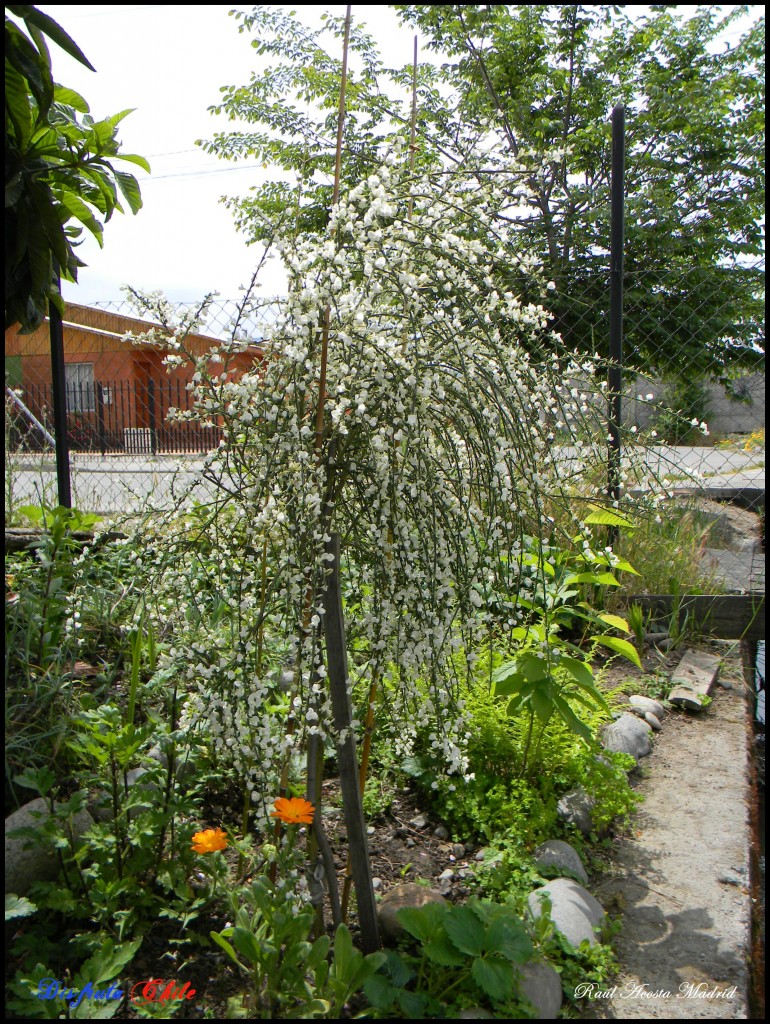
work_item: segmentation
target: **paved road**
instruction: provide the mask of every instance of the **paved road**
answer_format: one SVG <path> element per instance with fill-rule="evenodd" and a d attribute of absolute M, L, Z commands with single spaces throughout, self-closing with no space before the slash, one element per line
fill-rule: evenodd
<path fill-rule="evenodd" d="M 75 453 L 71 456 L 73 501 L 78 508 L 106 513 L 140 511 L 149 506 L 168 507 L 194 482 L 203 460 L 188 456 L 107 456 Z M 702 448 L 657 446 L 646 451 L 647 467 L 652 474 L 669 480 L 676 486 L 691 486 L 698 480 L 709 487 L 764 488 L 764 452 Z M 11 472 L 14 504 L 39 503 L 41 496 L 48 502 L 56 502 L 56 467 L 50 457 L 22 455 Z M 200 500 L 211 494 L 211 484 L 197 484 L 194 494 Z M 576 450 L 564 448 L 564 459 L 569 460 Z"/>

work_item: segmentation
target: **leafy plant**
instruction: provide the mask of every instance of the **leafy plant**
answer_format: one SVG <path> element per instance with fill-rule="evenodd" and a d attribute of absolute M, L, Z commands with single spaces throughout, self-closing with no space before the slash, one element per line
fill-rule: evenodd
<path fill-rule="evenodd" d="M 51 17 L 31 5 L 8 5 L 5 9 L 21 21 L 29 35 L 10 17 L 5 18 L 6 210 L 6 274 L 5 327 L 20 322 L 24 331 L 36 330 L 47 313 L 49 300 L 63 310 L 59 287 L 59 275 L 76 282 L 78 268 L 83 266 L 74 249 L 83 226 L 102 244 L 102 224 L 98 217 L 108 220 L 115 210 L 122 212 L 119 193 L 135 214 L 142 205 L 138 183 L 132 175 L 114 168 L 110 160 L 116 158 L 150 169 L 143 157 L 121 153 L 116 137 L 119 124 L 130 110 L 96 122 L 91 116 L 87 102 L 75 91 L 54 83 L 46 37 L 91 70 L 95 70 L 74 41 Z"/>
<path fill-rule="evenodd" d="M 505 905 L 471 897 L 466 905 L 428 904 L 420 908 L 404 908 L 398 912 L 398 919 L 405 929 L 419 944 L 417 952 L 388 953 L 385 969 L 365 982 L 364 991 L 377 1016 L 440 1017 L 446 1019 L 454 1008 L 485 1003 L 497 1011 L 509 1010 L 516 1004 L 517 982 L 516 967 L 526 963 L 532 956 L 533 946 L 523 922 Z"/>
<path fill-rule="evenodd" d="M 628 608 L 626 612 L 626 616 L 629 626 L 635 637 L 638 647 L 639 654 L 642 654 L 651 616 L 649 612 L 645 613 L 644 609 L 637 603 L 632 603 Z"/>
<path fill-rule="evenodd" d="M 115 1016 L 120 1008 L 123 994 L 119 987 L 108 985 L 133 959 L 141 945 L 142 939 L 116 945 L 111 939 L 104 939 L 99 949 L 84 963 L 71 980 L 60 986 L 53 973 L 39 962 L 32 971 L 20 971 L 9 986 L 15 997 L 8 1002 L 8 1008 L 26 1018 L 37 1019 L 60 1019 L 63 1013 L 68 1019 L 109 1019 Z"/>
<path fill-rule="evenodd" d="M 243 1003 L 249 1015 L 258 1019 L 273 1019 L 277 1017 L 338 1018 L 347 1001 L 383 963 L 384 954 L 372 953 L 365 956 L 355 949 L 348 929 L 343 923 L 336 929 L 332 954 L 329 962 L 330 939 L 325 935 L 310 941 L 315 915 L 311 907 L 298 909 L 286 888 L 279 888 L 266 877 L 262 875 L 231 895 L 231 901 L 235 909 L 235 924 L 211 935 L 212 939 L 250 980 L 251 988 Z"/>

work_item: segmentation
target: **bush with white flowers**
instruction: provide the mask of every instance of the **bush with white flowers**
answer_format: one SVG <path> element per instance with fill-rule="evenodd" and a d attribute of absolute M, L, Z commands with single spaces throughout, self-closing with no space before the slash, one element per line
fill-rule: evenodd
<path fill-rule="evenodd" d="M 458 665 L 472 669 L 476 645 L 493 628 L 509 632 L 521 618 L 515 600 L 524 579 L 524 537 L 550 533 L 553 502 L 570 502 L 571 480 L 584 473 L 592 447 L 585 439 L 606 433 L 595 404 L 561 382 L 589 378 L 594 364 L 562 359 L 544 307 L 520 303 L 515 282 L 539 269 L 517 258 L 511 220 L 527 212 L 529 199 L 517 168 L 484 160 L 457 173 L 412 174 L 397 150 L 333 207 L 324 236 L 277 234 L 275 245 L 290 273 L 290 290 L 280 317 L 263 343 L 263 356 L 245 376 L 231 374 L 228 359 L 238 340 L 196 360 L 196 417 L 224 425 L 223 442 L 207 459 L 204 475 L 217 486 L 216 517 L 230 516 L 231 540 L 221 528 L 217 571 L 226 595 L 232 644 L 204 640 L 188 660 L 187 727 L 204 726 L 254 794 L 274 792 L 275 780 L 309 733 L 332 733 L 321 636 L 328 537 L 339 533 L 352 679 L 380 685 L 379 722 L 405 755 L 420 731 L 443 753 L 448 771 L 463 776 L 465 724 L 458 692 Z M 276 688 L 275 667 L 265 653 L 272 643 L 295 673 L 287 694 Z M 507 594 L 506 618 L 492 622 L 489 598 Z M 198 322 L 189 320 L 173 333 L 178 354 Z M 557 423 L 571 445 L 568 459 L 555 446 Z M 145 310 L 159 315 L 156 296 L 145 298 Z M 321 366 L 326 332 L 329 356 Z"/>

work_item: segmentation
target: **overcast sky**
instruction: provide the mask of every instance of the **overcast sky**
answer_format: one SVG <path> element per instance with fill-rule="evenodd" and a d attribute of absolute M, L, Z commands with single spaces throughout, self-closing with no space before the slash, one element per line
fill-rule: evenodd
<path fill-rule="evenodd" d="M 145 207 L 135 216 L 115 214 L 105 230 L 103 250 L 88 234 L 79 254 L 88 265 L 80 271 L 78 285 L 63 283 L 64 298 L 84 304 L 122 299 L 121 285 L 128 284 L 147 290 L 162 290 L 171 301 L 195 301 L 211 290 L 226 298 L 238 298 L 239 287 L 248 282 L 260 254 L 244 244 L 220 198 L 224 194 L 244 195 L 252 184 L 266 179 L 267 173 L 253 161 L 233 164 L 205 154 L 194 142 L 233 125 L 210 114 L 206 108 L 218 101 L 221 86 L 246 84 L 259 59 L 250 45 L 251 34 L 238 34 L 237 23 L 228 13 L 230 5 L 139 6 L 45 5 L 41 7 L 71 35 L 97 70 L 95 75 L 52 45 L 54 79 L 83 93 L 96 119 L 130 108 L 136 108 L 121 124 L 119 134 L 123 151 L 144 155 L 153 167 L 151 176 L 129 165 L 117 165 L 138 173 Z M 388 66 L 404 65 L 411 60 L 413 33 L 399 26 L 395 12 L 386 7 L 353 6 L 353 17 L 364 21 L 377 40 Z M 297 11 L 306 23 L 318 24 L 323 9 L 344 16 L 345 5 L 276 5 Z M 278 262 L 271 262 L 262 277 L 262 295 L 283 293 L 285 281 Z M 626 12 L 645 11 L 647 7 L 626 5 Z M 680 5 L 681 11 L 694 10 L 693 5 Z"/>

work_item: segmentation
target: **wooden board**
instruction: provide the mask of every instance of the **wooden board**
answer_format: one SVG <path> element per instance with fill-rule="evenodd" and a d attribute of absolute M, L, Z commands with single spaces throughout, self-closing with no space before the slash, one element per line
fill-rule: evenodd
<path fill-rule="evenodd" d="M 668 698 L 669 702 L 691 711 L 701 711 L 710 701 L 710 695 L 717 678 L 721 662 L 720 658 L 701 651 L 688 650 L 671 676 L 673 687 Z"/>

